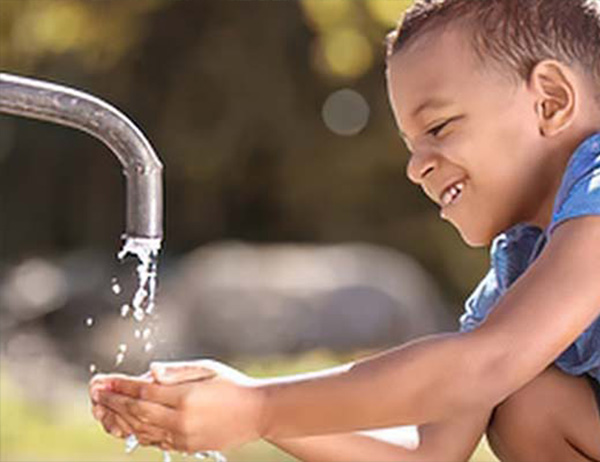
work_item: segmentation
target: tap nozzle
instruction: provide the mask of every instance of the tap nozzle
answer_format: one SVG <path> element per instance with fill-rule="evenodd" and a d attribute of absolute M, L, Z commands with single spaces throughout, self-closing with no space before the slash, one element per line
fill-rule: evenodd
<path fill-rule="evenodd" d="M 87 93 L 64 86 L 29 78 L 4 73 L 0 73 L 0 113 L 4 113 L 52 122 L 85 131 L 103 142 L 116 156 L 122 165 L 127 184 L 126 233 L 129 237 L 161 238 L 163 233 L 163 193 L 162 164 L 148 141 L 138 128 L 123 113 L 104 101 Z"/>

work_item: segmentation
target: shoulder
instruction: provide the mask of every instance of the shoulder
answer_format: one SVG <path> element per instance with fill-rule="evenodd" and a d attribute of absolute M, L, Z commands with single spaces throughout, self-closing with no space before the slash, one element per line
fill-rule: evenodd
<path fill-rule="evenodd" d="M 570 219 L 587 215 L 600 215 L 600 132 L 588 138 L 576 149 L 571 158 L 564 173 L 561 185 L 555 200 L 552 219 L 547 231 L 549 236 L 559 224 Z"/>
<path fill-rule="evenodd" d="M 492 335 L 511 358 L 518 351 L 528 351 L 533 357 L 524 360 L 531 366 L 532 360 L 540 370 L 549 364 L 577 338 L 600 314 L 600 247 L 600 215 L 592 215 L 570 220 L 558 226 L 538 258 L 531 265 L 523 275 L 506 293 L 480 330 L 482 335 Z"/>

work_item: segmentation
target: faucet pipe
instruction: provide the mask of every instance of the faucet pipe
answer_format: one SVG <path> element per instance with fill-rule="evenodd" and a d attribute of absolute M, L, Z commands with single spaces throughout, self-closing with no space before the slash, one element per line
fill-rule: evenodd
<path fill-rule="evenodd" d="M 80 91 L 56 84 L 0 72 L 0 112 L 35 119 L 52 122 L 84 131 L 102 141 L 115 155 L 121 163 L 127 184 L 126 233 L 129 237 L 154 238 L 161 238 L 163 233 L 163 224 L 162 165 L 149 142 L 137 127 L 121 112 L 101 99 Z"/>

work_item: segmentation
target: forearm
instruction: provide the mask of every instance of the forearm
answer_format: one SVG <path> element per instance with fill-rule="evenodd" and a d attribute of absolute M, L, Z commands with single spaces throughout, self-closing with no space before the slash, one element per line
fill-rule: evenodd
<path fill-rule="evenodd" d="M 285 377 L 281 382 L 273 381 L 259 386 L 264 397 L 262 435 L 267 438 L 281 438 L 351 432 L 356 430 L 420 424 L 445 420 L 481 407 L 488 407 L 491 394 L 486 390 L 487 384 L 482 382 L 485 370 L 478 358 L 486 353 L 472 349 L 475 345 L 465 342 L 463 334 L 445 334 L 424 338 L 359 362 L 344 370 L 322 377 L 310 379 L 303 378 L 296 380 Z"/>
<path fill-rule="evenodd" d="M 418 448 L 413 450 L 397 445 L 381 441 L 374 438 L 356 433 L 346 433 L 317 436 L 282 439 L 275 439 L 268 441 L 289 454 L 305 462 L 396 462 L 400 460 L 404 462 L 411 462 L 432 460 L 424 449 Z"/>
<path fill-rule="evenodd" d="M 486 429 L 492 411 L 483 409 L 470 414 L 456 417 L 449 421 L 423 425 L 419 427 L 392 429 L 392 439 L 388 433 L 383 441 L 380 431 L 374 437 L 352 433 L 285 439 L 276 439 L 269 441 L 283 450 L 305 462 L 374 462 L 392 461 L 415 462 L 464 461 L 469 459 Z"/>

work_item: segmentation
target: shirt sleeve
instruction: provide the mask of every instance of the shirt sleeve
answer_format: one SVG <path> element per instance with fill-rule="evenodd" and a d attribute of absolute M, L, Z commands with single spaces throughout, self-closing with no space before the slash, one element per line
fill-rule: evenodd
<path fill-rule="evenodd" d="M 553 214 L 548 230 L 548 236 L 562 223 L 573 218 L 590 215 L 600 215 L 600 133 L 588 140 L 575 152 L 566 169 L 563 181 L 555 202 Z"/>
<path fill-rule="evenodd" d="M 493 266 L 465 302 L 465 310 L 460 319 L 460 332 L 469 332 L 480 326 L 485 320 L 489 314 L 493 306 L 501 296 L 501 292 L 495 270 Z"/>

